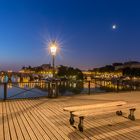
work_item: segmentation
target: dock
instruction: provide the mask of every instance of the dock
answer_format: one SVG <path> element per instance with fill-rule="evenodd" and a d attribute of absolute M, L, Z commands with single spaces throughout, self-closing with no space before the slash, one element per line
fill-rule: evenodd
<path fill-rule="evenodd" d="M 136 115 L 136 121 L 131 121 L 125 117 L 129 114 L 124 114 L 124 117 L 117 116 L 113 113 L 106 115 L 102 115 L 95 117 L 89 117 L 85 118 L 84 126 L 84 132 L 80 132 L 76 127 L 78 122 L 78 118 L 76 118 L 76 126 L 70 126 L 69 121 L 69 113 L 62 110 L 64 107 L 85 104 L 101 103 L 106 102 L 112 101 L 123 100 L 130 102 L 137 103 L 137 105 L 140 101 L 140 92 L 132 92 L 130 93 L 116 93 L 89 95 L 81 95 L 60 97 L 53 99 L 46 98 L 30 99 L 22 99 L 12 100 L 0 101 L 0 140 L 140 140 L 140 105 L 137 106 Z"/>

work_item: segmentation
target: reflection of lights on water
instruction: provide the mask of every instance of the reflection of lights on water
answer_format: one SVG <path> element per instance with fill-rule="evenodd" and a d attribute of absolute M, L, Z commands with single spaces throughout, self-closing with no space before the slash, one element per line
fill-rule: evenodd
<path fill-rule="evenodd" d="M 89 83 L 88 82 L 84 82 L 83 86 L 84 88 L 88 88 L 89 87 Z M 95 88 L 95 83 L 90 82 L 90 88 Z"/>
<path fill-rule="evenodd" d="M 7 88 L 10 89 L 12 88 L 12 83 L 8 83 Z"/>
<path fill-rule="evenodd" d="M 76 87 L 76 83 L 74 83 L 73 85 L 74 89 Z"/>
<path fill-rule="evenodd" d="M 40 82 L 42 83 L 35 83 L 29 82 L 27 83 L 18 83 L 18 86 L 21 88 L 35 88 L 37 86 L 41 87 L 39 88 L 44 88 L 48 86 L 48 83 L 46 86 L 45 83 Z"/>

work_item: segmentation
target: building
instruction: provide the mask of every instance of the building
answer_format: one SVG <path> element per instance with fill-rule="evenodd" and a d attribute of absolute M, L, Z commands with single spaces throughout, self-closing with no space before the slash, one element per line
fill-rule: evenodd
<path fill-rule="evenodd" d="M 53 75 L 53 67 L 52 69 L 51 64 L 43 64 L 40 66 L 34 67 L 28 66 L 30 67 L 23 67 L 19 72 L 19 73 L 26 74 L 31 74 L 42 75 L 44 77 L 52 77 Z M 57 69 L 55 69 L 55 73 L 57 73 Z"/>
<path fill-rule="evenodd" d="M 89 77 L 100 78 L 117 78 L 122 76 L 122 74 L 123 76 L 122 71 L 120 71 L 116 70 L 118 71 L 106 72 L 108 71 L 104 72 L 100 72 L 90 71 L 84 71 L 82 72 L 85 78 Z"/>
<path fill-rule="evenodd" d="M 52 68 L 51 65 L 52 64 L 43 64 L 40 66 L 43 70 L 47 70 Z"/>
<path fill-rule="evenodd" d="M 140 68 L 140 62 L 132 61 L 128 61 L 130 62 L 126 62 L 122 65 L 115 66 L 115 70 L 119 70 L 127 68 L 133 69 L 131 68 Z"/>

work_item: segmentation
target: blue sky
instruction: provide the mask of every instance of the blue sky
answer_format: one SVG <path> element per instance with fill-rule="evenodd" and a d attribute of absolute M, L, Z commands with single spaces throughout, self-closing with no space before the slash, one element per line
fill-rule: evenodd
<path fill-rule="evenodd" d="M 85 69 L 102 66 L 106 64 L 110 64 L 113 62 L 122 62 L 132 60 L 140 61 L 140 1 L 138 0 L 0 0 L 0 69 L 11 69 L 16 70 L 20 69 L 23 65 L 29 65 L 33 66 L 40 65 L 44 63 L 51 63 L 51 58 L 48 53 L 47 49 L 47 41 L 50 39 L 56 39 L 60 42 L 61 46 L 61 50 L 56 59 L 56 64 L 69 65 L 69 66 L 78 67 L 82 69 Z M 111 28 L 114 23 L 117 27 L 115 31 Z"/>

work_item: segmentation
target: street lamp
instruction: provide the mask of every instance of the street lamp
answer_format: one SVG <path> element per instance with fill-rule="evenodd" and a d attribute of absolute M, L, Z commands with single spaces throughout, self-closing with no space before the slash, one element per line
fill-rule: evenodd
<path fill-rule="evenodd" d="M 52 60 L 53 72 L 53 79 L 55 76 L 55 58 L 58 46 L 58 43 L 54 40 L 50 42 L 49 45 L 50 52 L 52 56 Z"/>

